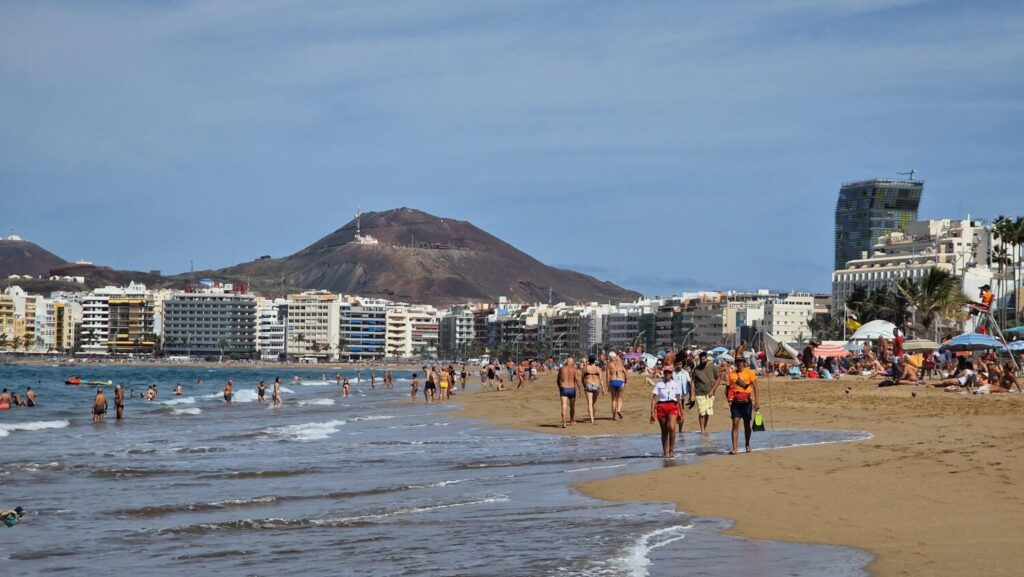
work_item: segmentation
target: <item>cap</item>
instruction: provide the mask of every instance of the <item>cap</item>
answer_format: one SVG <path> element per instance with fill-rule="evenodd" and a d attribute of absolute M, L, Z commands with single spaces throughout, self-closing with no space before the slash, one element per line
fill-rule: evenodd
<path fill-rule="evenodd" d="M 613 351 L 612 351 L 608 353 L 608 358 L 613 359 L 617 358 L 617 354 Z"/>

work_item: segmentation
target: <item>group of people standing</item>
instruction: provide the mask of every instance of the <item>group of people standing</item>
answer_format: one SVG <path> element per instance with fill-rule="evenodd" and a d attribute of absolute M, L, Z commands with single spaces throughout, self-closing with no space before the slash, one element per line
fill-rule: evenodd
<path fill-rule="evenodd" d="M 34 407 L 36 403 L 36 394 L 30 385 L 26 390 L 24 398 L 18 395 L 16 391 L 10 392 L 5 387 L 0 394 L 0 410 L 7 410 L 13 407 Z"/>

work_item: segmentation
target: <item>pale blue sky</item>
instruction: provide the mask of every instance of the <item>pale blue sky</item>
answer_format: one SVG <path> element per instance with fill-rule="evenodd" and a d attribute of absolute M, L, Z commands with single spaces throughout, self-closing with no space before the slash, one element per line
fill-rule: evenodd
<path fill-rule="evenodd" d="M 926 182 L 922 218 L 1024 214 L 1024 10 L 1018 2 L 835 1 L 665 2 L 152 2 L 31 2 L 0 3 L 0 223 L 68 259 L 170 273 L 232 264 L 266 254 L 283 257 L 347 223 L 358 206 L 365 211 L 408 206 L 472 222 L 549 264 L 572 267 L 650 294 L 709 288 L 829 289 L 834 202 L 841 182 L 915 169 Z"/>

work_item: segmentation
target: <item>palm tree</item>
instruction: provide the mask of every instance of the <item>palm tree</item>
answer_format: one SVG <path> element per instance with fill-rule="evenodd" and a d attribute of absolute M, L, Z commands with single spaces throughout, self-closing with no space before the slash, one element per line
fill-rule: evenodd
<path fill-rule="evenodd" d="M 217 343 L 220 350 L 220 358 L 218 362 L 223 362 L 224 349 L 228 347 L 229 343 L 227 339 L 221 338 Z"/>
<path fill-rule="evenodd" d="M 8 344 L 8 337 L 6 333 L 0 333 L 0 350 L 3 350 L 7 348 Z"/>
<path fill-rule="evenodd" d="M 914 318 L 916 327 L 920 327 L 923 334 L 929 333 L 936 321 L 954 318 L 968 301 L 967 297 L 960 291 L 960 278 L 950 272 L 933 266 L 918 280 L 907 278 L 901 279 L 896 286 L 896 292 L 910 305 L 914 307 Z"/>
<path fill-rule="evenodd" d="M 1012 277 L 1012 292 L 1014 296 L 1014 324 L 1020 324 L 1019 305 L 1016 298 L 1020 287 L 1021 260 L 1024 253 L 1024 217 L 1011 218 L 1000 215 L 993 223 L 993 236 L 1002 243 L 993 248 L 993 262 L 1000 265 L 1002 288 L 1001 294 L 1006 294 L 1006 273 L 1010 273 Z M 1005 309 L 1001 318 L 1001 322 L 1006 323 Z M 1007 271 L 1005 267 L 1010 267 Z"/>
<path fill-rule="evenodd" d="M 337 342 L 338 358 L 340 360 L 349 342 L 347 338 L 343 337 L 339 337 Z"/>

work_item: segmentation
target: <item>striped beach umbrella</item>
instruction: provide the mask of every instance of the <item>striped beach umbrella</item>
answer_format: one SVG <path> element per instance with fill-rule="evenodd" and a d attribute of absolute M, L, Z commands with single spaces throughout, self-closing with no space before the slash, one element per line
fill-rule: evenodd
<path fill-rule="evenodd" d="M 933 341 L 926 339 L 912 339 L 904 342 L 903 347 L 904 351 L 912 351 L 935 350 L 940 348 L 939 344 Z"/>
<path fill-rule="evenodd" d="M 845 357 L 850 355 L 850 351 L 840 345 L 830 344 L 823 344 L 813 349 L 813 353 L 816 357 L 835 358 Z"/>

